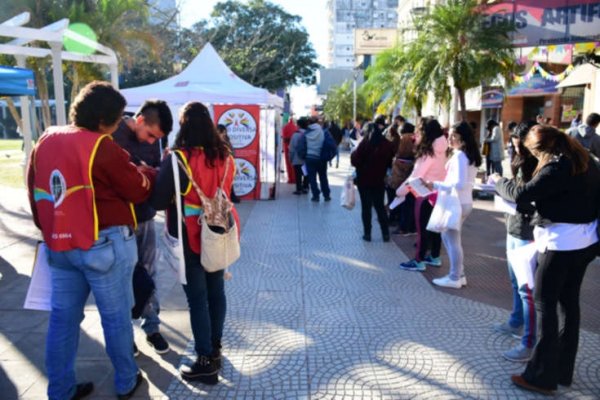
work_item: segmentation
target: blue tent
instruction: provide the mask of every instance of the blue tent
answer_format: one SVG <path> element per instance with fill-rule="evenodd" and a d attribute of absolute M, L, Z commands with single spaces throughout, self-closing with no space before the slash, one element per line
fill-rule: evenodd
<path fill-rule="evenodd" d="M 12 67 L 0 66 L 0 95 L 9 96 L 31 96 L 35 95 L 34 75 L 32 71 L 27 69 Z"/>

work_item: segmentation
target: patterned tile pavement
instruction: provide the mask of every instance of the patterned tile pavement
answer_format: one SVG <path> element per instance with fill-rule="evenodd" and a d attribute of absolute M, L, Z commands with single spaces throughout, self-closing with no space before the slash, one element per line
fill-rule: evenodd
<path fill-rule="evenodd" d="M 492 306 L 435 290 L 421 274 L 399 270 L 396 265 L 407 257 L 392 243 L 383 243 L 374 226 L 374 241 L 366 244 L 361 239 L 360 210 L 347 211 L 339 206 L 340 185 L 347 169 L 330 171 L 334 200 L 329 203 L 311 203 L 307 197 L 292 196 L 289 188 L 284 186 L 277 201 L 256 203 L 247 219 L 243 232 L 241 260 L 232 268 L 235 278 L 226 285 L 230 305 L 224 341 L 225 366 L 222 372 L 222 383 L 215 387 L 186 383 L 177 378 L 173 379 L 166 393 L 169 398 L 189 398 L 196 395 L 208 398 L 263 399 L 497 399 L 533 398 L 537 396 L 517 390 L 509 381 L 509 375 L 522 371 L 522 365 L 505 361 L 500 353 L 516 344 L 516 340 L 491 331 L 491 325 L 506 318 L 506 311 Z M 556 397 L 562 399 L 591 399 L 600 397 L 600 335 L 583 331 L 575 381 L 572 388 L 559 390 Z M 186 348 L 182 363 L 191 363 L 194 358 L 192 342 Z"/>
<path fill-rule="evenodd" d="M 520 372 L 524 366 L 503 360 L 500 353 L 516 344 L 516 340 L 493 332 L 490 325 L 506 318 L 506 310 L 490 303 L 436 289 L 428 281 L 428 275 L 398 270 L 397 265 L 407 257 L 394 243 L 383 243 L 375 222 L 371 244 L 361 241 L 360 209 L 348 211 L 339 206 L 340 187 L 350 170 L 346 156 L 339 169 L 329 169 L 334 201 L 314 203 L 306 196 L 293 196 L 291 185 L 282 185 L 276 201 L 244 202 L 239 207 L 243 219 L 241 260 L 232 268 L 233 279 L 227 282 L 228 310 L 224 336 L 224 363 L 220 383 L 213 387 L 183 382 L 176 369 L 195 360 L 185 296 L 167 270 L 158 284 L 161 301 L 161 330 L 174 350 L 163 356 L 156 355 L 146 344 L 141 331 L 136 327 L 136 342 L 142 353 L 137 360 L 147 379 L 134 398 L 145 399 L 535 399 L 540 397 L 518 390 L 508 381 L 511 374 Z M 0 199 L 0 313 L 0 399 L 44 399 L 46 386 L 43 349 L 48 313 L 23 311 L 21 305 L 28 285 L 33 247 L 38 235 L 30 220 L 23 192 L 2 188 Z M 99 317 L 91 299 L 82 326 L 82 336 L 77 362 L 77 373 L 80 380 L 93 380 L 97 387 L 90 399 L 113 399 L 112 368 L 105 354 Z M 555 399 L 600 399 L 600 335 L 584 329 L 581 336 L 574 386 L 559 389 Z M 597 293 L 587 301 L 597 304 Z M 468 285 L 479 285 L 477 278 Z"/>

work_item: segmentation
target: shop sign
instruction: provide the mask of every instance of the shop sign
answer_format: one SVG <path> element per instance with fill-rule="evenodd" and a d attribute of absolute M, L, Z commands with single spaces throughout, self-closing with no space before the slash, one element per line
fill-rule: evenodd
<path fill-rule="evenodd" d="M 493 87 L 495 88 L 484 88 L 482 95 L 481 103 L 483 108 L 501 108 L 503 104 L 504 98 L 504 93 L 502 88 Z"/>
<path fill-rule="evenodd" d="M 371 55 L 378 54 L 385 50 L 393 47 L 397 44 L 398 38 L 398 31 L 395 29 L 356 29 L 354 32 L 354 53 L 357 55 Z"/>
<path fill-rule="evenodd" d="M 513 35 L 513 44 L 517 47 L 529 47 L 534 46 L 584 42 L 592 42 L 600 40 L 600 0 L 514 0 L 512 1 L 504 1 L 488 6 L 485 11 L 488 16 L 485 23 L 490 25 L 508 22 L 514 22 L 517 30 Z"/>
<path fill-rule="evenodd" d="M 545 79 L 538 75 L 535 75 L 530 79 L 517 85 L 512 87 L 508 92 L 508 96 L 538 95 L 552 94 L 557 93 L 556 85 L 559 83 Z"/>

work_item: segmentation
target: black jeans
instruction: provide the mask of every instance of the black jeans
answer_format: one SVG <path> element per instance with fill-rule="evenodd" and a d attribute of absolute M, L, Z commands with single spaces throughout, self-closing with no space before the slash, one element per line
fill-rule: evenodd
<path fill-rule="evenodd" d="M 580 310 L 579 301 L 581 284 L 588 264 L 595 258 L 598 243 L 584 249 L 569 251 L 548 251 L 538 255 L 538 265 L 535 277 L 534 299 L 537 316 L 537 329 L 539 340 L 531 358 L 523 374 L 523 378 L 528 382 L 539 387 L 552 390 L 557 389 L 557 384 L 570 385 L 572 381 L 575 361 L 578 348 L 580 319 Z M 563 329 L 558 329 L 560 323 Z"/>
<path fill-rule="evenodd" d="M 412 193 L 408 193 L 405 198 L 405 200 L 399 207 L 400 218 L 400 222 L 399 227 L 402 231 L 411 233 L 416 232 L 415 215 L 415 198 Z"/>
<path fill-rule="evenodd" d="M 319 159 L 306 159 L 306 165 L 308 174 L 308 178 L 313 198 L 318 199 L 321 192 L 325 198 L 330 198 L 330 190 L 327 175 L 327 162 Z M 317 174 L 319 178 L 320 189 L 319 191 L 319 186 L 317 183 Z"/>
<path fill-rule="evenodd" d="M 429 198 L 417 198 L 415 204 L 415 219 L 417 223 L 417 248 L 416 261 L 422 261 L 425 257 L 430 249 L 430 255 L 435 258 L 440 257 L 441 245 L 441 236 L 439 233 L 426 230 L 427 225 L 434 207 L 429 203 Z"/>
<path fill-rule="evenodd" d="M 308 178 L 308 177 L 304 175 L 302 169 L 302 165 L 294 165 L 296 191 L 299 192 L 303 190 L 307 190 L 309 185 Z"/>
<path fill-rule="evenodd" d="M 365 236 L 371 236 L 372 220 L 372 216 L 371 207 L 375 209 L 381 229 L 382 235 L 385 238 L 389 237 L 389 230 L 388 219 L 384 205 L 385 188 L 358 187 L 358 189 L 361 201 L 361 207 L 362 213 L 361 215 Z"/>

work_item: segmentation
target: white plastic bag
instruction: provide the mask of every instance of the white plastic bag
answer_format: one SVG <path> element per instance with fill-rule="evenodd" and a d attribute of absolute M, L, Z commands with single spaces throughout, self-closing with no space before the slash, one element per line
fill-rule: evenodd
<path fill-rule="evenodd" d="M 438 191 L 437 199 L 428 223 L 426 229 L 433 232 L 443 232 L 449 229 L 459 230 L 462 214 L 462 210 L 459 198 L 454 188 L 450 193 L 443 191 Z"/>
<path fill-rule="evenodd" d="M 356 202 L 356 190 L 354 186 L 353 176 L 349 175 L 345 181 L 343 191 L 342 189 L 340 200 L 341 206 L 351 211 L 354 207 Z"/>

